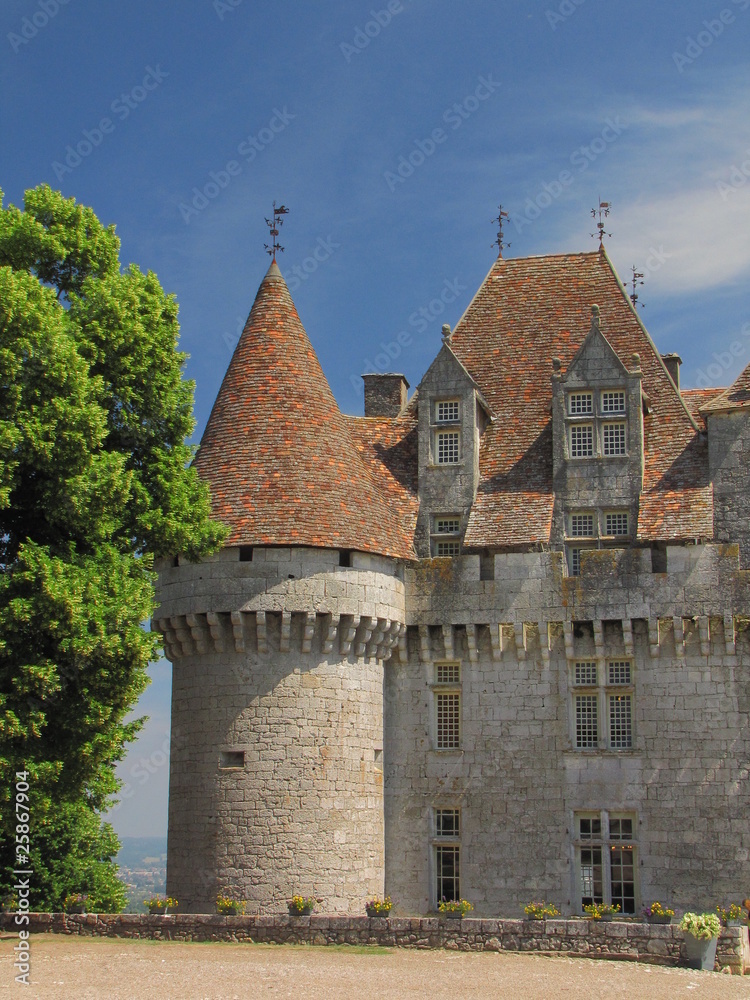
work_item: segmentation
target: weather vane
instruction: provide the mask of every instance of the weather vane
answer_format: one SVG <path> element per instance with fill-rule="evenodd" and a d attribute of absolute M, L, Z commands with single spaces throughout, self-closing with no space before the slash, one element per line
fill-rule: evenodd
<path fill-rule="evenodd" d="M 634 309 L 640 298 L 636 290 L 638 286 L 642 286 L 645 282 L 642 280 L 638 280 L 644 278 L 644 273 L 640 272 L 638 273 L 634 264 L 632 267 L 632 280 L 631 278 L 632 291 L 629 297 L 630 297 Z M 645 307 L 642 303 L 641 308 Z"/>
<path fill-rule="evenodd" d="M 272 237 L 272 245 L 265 244 L 265 249 L 268 254 L 272 256 L 273 261 L 275 261 L 277 252 L 284 252 L 284 247 L 279 244 L 278 240 L 280 229 L 283 224 L 283 215 L 288 214 L 289 209 L 282 205 L 277 208 L 274 200 L 272 220 L 267 218 L 265 220 Z"/>
<path fill-rule="evenodd" d="M 497 207 L 499 213 L 497 217 L 492 219 L 493 222 L 497 222 L 498 226 L 497 238 L 491 246 L 498 246 L 498 258 L 502 258 L 502 249 L 509 246 L 512 244 L 504 242 L 503 237 L 503 220 L 508 219 L 508 213 L 503 210 L 501 204 Z"/>
<path fill-rule="evenodd" d="M 598 233 L 590 234 L 594 239 L 598 237 L 600 249 L 603 249 L 603 241 L 605 236 L 610 237 L 612 234 L 605 231 L 605 227 L 602 220 L 609 216 L 612 205 L 611 202 L 600 201 L 598 209 L 591 209 L 591 216 L 595 218 L 598 216 L 597 229 Z"/>

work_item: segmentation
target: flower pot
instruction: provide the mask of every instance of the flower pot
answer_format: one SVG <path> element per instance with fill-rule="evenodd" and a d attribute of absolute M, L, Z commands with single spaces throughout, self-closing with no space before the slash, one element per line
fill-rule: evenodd
<path fill-rule="evenodd" d="M 75 905 L 69 906 L 66 912 L 70 915 L 76 914 L 80 915 L 86 913 L 85 906 L 84 904 L 77 904 Z"/>
<path fill-rule="evenodd" d="M 729 927 L 743 927 L 746 923 L 745 919 L 740 918 L 734 919 L 728 919 L 726 926 Z"/>
<path fill-rule="evenodd" d="M 613 919 L 613 914 L 602 914 L 599 919 L 602 922 L 611 922 Z"/>
<path fill-rule="evenodd" d="M 448 911 L 443 914 L 448 919 L 460 919 L 463 917 L 463 913 L 460 911 Z"/>
<path fill-rule="evenodd" d="M 300 909 L 293 907 L 289 907 L 289 916 L 306 916 L 312 914 L 312 907 L 304 907 Z"/>
<path fill-rule="evenodd" d="M 154 915 L 166 915 L 168 912 L 168 908 L 163 908 L 156 906 L 149 906 L 149 914 Z"/>
<path fill-rule="evenodd" d="M 380 911 L 374 908 L 366 908 L 366 913 L 368 917 L 373 918 L 379 917 L 382 918 L 387 918 L 389 915 L 389 911 Z"/>
<path fill-rule="evenodd" d="M 653 915 L 649 917 L 648 916 L 647 920 L 649 924 L 657 924 L 666 925 L 671 923 L 672 917 L 665 915 Z"/>
<path fill-rule="evenodd" d="M 685 946 L 688 968 L 706 971 L 713 971 L 714 967 L 718 938 L 703 939 L 697 938 L 690 934 L 685 934 Z"/>

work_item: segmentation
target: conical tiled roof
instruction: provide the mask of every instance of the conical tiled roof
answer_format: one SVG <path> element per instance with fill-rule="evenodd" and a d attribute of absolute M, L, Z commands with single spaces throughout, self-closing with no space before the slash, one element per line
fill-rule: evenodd
<path fill-rule="evenodd" d="M 231 528 L 227 545 L 295 545 L 350 549 L 412 559 L 414 554 L 411 532 L 391 509 L 373 480 L 334 398 L 275 260 L 265 275 L 213 407 L 194 463 L 201 477 L 210 484 L 213 515 Z"/>

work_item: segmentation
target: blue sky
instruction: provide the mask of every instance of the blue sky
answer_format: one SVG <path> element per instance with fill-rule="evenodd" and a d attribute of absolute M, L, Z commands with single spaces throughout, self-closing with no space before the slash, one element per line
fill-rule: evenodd
<path fill-rule="evenodd" d="M 634 264 L 645 276 L 642 317 L 660 350 L 681 353 L 683 385 L 727 385 L 750 360 L 750 0 L 605 3 L 594 0 L 378 0 L 267 0 L 185 0 L 181 3 L 5 0 L 0 11 L 0 183 L 7 203 L 22 204 L 24 190 L 44 181 L 93 208 L 104 223 L 116 223 L 124 261 L 152 270 L 179 301 L 183 349 L 191 354 L 186 373 L 196 381 L 197 441 L 268 261 L 264 247 L 273 199 L 288 206 L 279 262 L 342 411 L 362 412 L 361 373 L 366 370 L 403 370 L 414 388 L 438 349 L 442 322 L 455 324 L 491 265 L 498 203 L 508 211 L 506 257 L 594 249 L 592 209 L 601 198 L 612 203 L 607 249 L 625 283 Z M 139 706 L 152 719 L 120 770 L 126 787 L 111 820 L 121 835 L 156 835 L 166 832 L 170 666 L 163 661 L 152 668 L 154 682 Z"/>

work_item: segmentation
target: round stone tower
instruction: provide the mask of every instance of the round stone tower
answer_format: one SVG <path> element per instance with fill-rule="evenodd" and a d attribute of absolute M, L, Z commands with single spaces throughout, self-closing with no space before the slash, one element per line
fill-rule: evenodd
<path fill-rule="evenodd" d="M 156 626 L 162 633 L 173 676 L 167 893 L 178 899 L 182 912 L 214 912 L 217 893 L 248 900 L 248 912 L 282 910 L 293 893 L 317 897 L 327 912 L 360 912 L 366 896 L 384 893 L 383 775 L 383 665 L 405 632 L 402 562 L 414 558 L 411 536 L 374 482 L 347 418 L 341 415 L 275 261 L 263 280 L 209 418 L 195 464 L 211 488 L 213 514 L 231 529 L 223 550 L 197 564 L 179 556 L 160 564 Z"/>

